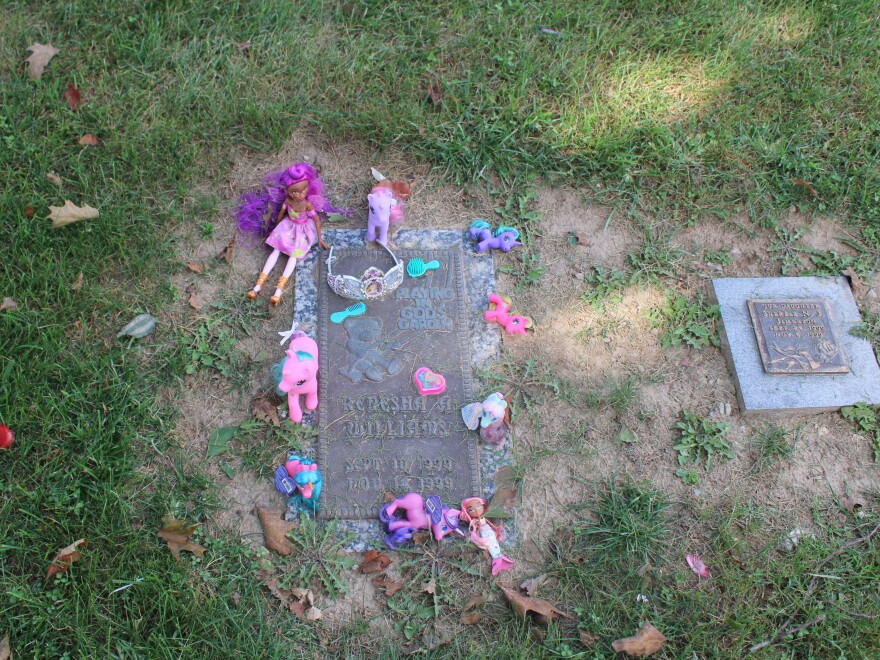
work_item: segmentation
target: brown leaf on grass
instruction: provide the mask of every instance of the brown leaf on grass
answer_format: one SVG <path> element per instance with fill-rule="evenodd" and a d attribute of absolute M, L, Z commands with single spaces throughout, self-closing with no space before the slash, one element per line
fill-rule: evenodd
<path fill-rule="evenodd" d="M 77 548 L 85 546 L 86 540 L 80 539 L 59 551 L 48 567 L 46 577 L 47 580 L 56 575 L 63 573 L 69 569 L 72 563 L 80 559 L 81 555 Z"/>
<path fill-rule="evenodd" d="M 201 309 L 201 305 L 195 297 L 194 292 L 189 292 L 188 301 L 189 306 L 193 309 L 197 310 Z"/>
<path fill-rule="evenodd" d="M 40 79 L 48 63 L 60 50 L 55 48 L 49 44 L 44 45 L 39 43 L 35 43 L 27 48 L 32 54 L 25 59 L 28 64 L 28 75 L 32 80 L 36 80 Z"/>
<path fill-rule="evenodd" d="M 52 183 L 60 186 L 63 182 L 61 178 L 53 171 L 49 171 L 46 175 L 46 179 Z"/>
<path fill-rule="evenodd" d="M 272 509 L 261 507 L 256 507 L 257 515 L 263 530 L 264 539 L 264 543 L 267 548 L 276 552 L 281 555 L 285 556 L 291 554 L 294 550 L 294 546 L 286 537 L 287 532 L 297 527 L 295 523 L 288 522 L 283 519 L 283 511 L 279 509 Z"/>
<path fill-rule="evenodd" d="M 520 585 L 520 589 L 526 592 L 529 597 L 535 596 L 539 587 L 545 583 L 548 579 L 546 573 L 523 581 Z"/>
<path fill-rule="evenodd" d="M 4 297 L 0 306 L 0 311 L 7 311 L 5 310 L 13 311 L 17 309 L 17 305 L 12 297 Z"/>
<path fill-rule="evenodd" d="M 250 47 L 250 43 L 249 39 L 244 41 L 238 42 L 236 45 L 237 49 L 241 52 L 246 52 Z"/>
<path fill-rule="evenodd" d="M 852 268 L 846 268 L 841 271 L 841 274 L 845 276 L 849 280 L 852 290 L 856 297 L 861 297 L 865 292 L 866 288 L 859 277 Z"/>
<path fill-rule="evenodd" d="M 622 652 L 632 657 L 644 657 L 652 654 L 660 650 L 667 639 L 649 622 L 645 621 L 640 629 L 634 636 L 615 640 L 612 644 L 613 650 L 618 653 Z"/>
<path fill-rule="evenodd" d="M 819 195 L 815 188 L 810 183 L 803 179 L 795 177 L 790 179 L 791 183 L 800 189 L 809 196 L 814 199 L 819 197 Z"/>
<path fill-rule="evenodd" d="M 433 579 L 428 582 L 424 583 L 421 588 L 421 591 L 430 594 L 436 594 L 436 583 L 434 579 Z"/>
<path fill-rule="evenodd" d="M 377 573 L 383 571 L 391 564 L 390 558 L 386 555 L 370 548 L 364 556 L 364 559 L 357 569 L 361 574 L 368 574 Z"/>
<path fill-rule="evenodd" d="M 82 288 L 84 281 L 83 273 L 81 271 L 77 277 L 75 281 L 71 286 L 71 288 L 74 292 L 78 292 Z"/>
<path fill-rule="evenodd" d="M 540 625 L 546 625 L 558 615 L 566 618 L 570 618 L 570 616 L 559 610 L 549 602 L 543 599 L 535 598 L 522 595 L 515 590 L 499 586 L 517 615 L 522 619 L 528 620 L 530 611 L 536 623 Z"/>
<path fill-rule="evenodd" d="M 434 105 L 439 105 L 441 101 L 442 95 L 440 86 L 437 81 L 433 81 L 429 83 L 427 89 L 429 97 L 431 101 Z"/>
<path fill-rule="evenodd" d="M 11 660 L 11 648 L 8 634 L 0 641 L 0 660 Z"/>
<path fill-rule="evenodd" d="M 478 595 L 471 598 L 464 606 L 462 610 L 461 620 L 464 625 L 474 625 L 481 619 L 481 613 L 475 609 L 480 605 L 486 603 L 488 600 L 484 595 Z"/>
<path fill-rule="evenodd" d="M 68 83 L 66 91 L 64 92 L 64 96 L 71 110 L 76 110 L 81 102 L 81 93 L 72 83 Z"/>
<path fill-rule="evenodd" d="M 287 603 L 287 607 L 293 614 L 299 618 L 301 618 L 305 612 L 305 604 L 298 601 L 295 601 Z"/>
<path fill-rule="evenodd" d="M 191 271 L 197 274 L 203 274 L 207 268 L 207 265 L 203 262 L 187 262 L 186 265 Z"/>
<path fill-rule="evenodd" d="M 277 408 L 267 396 L 257 396 L 251 402 L 249 408 L 254 419 L 270 423 L 276 427 L 280 427 L 280 420 Z"/>
<path fill-rule="evenodd" d="M 314 594 L 311 589 L 308 589 L 300 587 L 295 587 L 290 590 L 292 595 L 309 606 L 313 606 L 315 599 Z"/>
<path fill-rule="evenodd" d="M 26 219 L 30 219 L 31 218 L 35 215 L 35 211 L 34 207 L 30 204 L 26 204 L 24 208 L 24 215 Z"/>
<path fill-rule="evenodd" d="M 58 228 L 85 219 L 91 219 L 99 217 L 99 212 L 95 209 L 87 205 L 82 207 L 78 207 L 69 200 L 65 200 L 65 204 L 61 207 L 49 206 L 50 212 L 47 218 L 52 220 L 52 224 L 51 228 Z"/>
<path fill-rule="evenodd" d="M 198 524 L 188 525 L 182 521 L 179 521 L 170 516 L 165 516 L 163 519 L 163 527 L 158 529 L 158 536 L 162 539 L 166 541 L 169 549 L 176 560 L 180 562 L 180 552 L 185 551 L 190 552 L 201 558 L 206 550 L 203 546 L 190 542 L 189 538 L 198 526 Z"/>
<path fill-rule="evenodd" d="M 318 608 L 314 607 L 310 607 L 305 613 L 303 617 L 304 621 L 314 621 L 322 619 L 322 611 Z"/>
<path fill-rule="evenodd" d="M 594 644 L 597 639 L 585 631 L 579 631 L 579 638 L 583 646 L 588 648 Z"/>
<path fill-rule="evenodd" d="M 592 241 L 589 236 L 585 233 L 581 232 L 571 231 L 569 234 L 570 242 L 575 245 L 583 247 L 588 247 L 592 245 Z"/>
<path fill-rule="evenodd" d="M 855 513 L 863 507 L 863 502 L 853 498 L 847 496 L 840 499 L 840 506 L 850 513 Z"/>
<path fill-rule="evenodd" d="M 82 146 L 95 146 L 100 143 L 100 139 L 96 135 L 92 134 L 85 134 L 78 140 L 78 144 Z"/>
<path fill-rule="evenodd" d="M 215 259 L 222 259 L 227 261 L 231 263 L 236 239 L 234 235 L 233 237 L 225 248 L 215 255 Z"/>
<path fill-rule="evenodd" d="M 385 594 L 388 598 L 392 596 L 405 586 L 404 581 L 395 581 L 386 575 L 384 574 L 373 579 L 372 582 L 375 586 L 380 587 L 385 589 Z"/>

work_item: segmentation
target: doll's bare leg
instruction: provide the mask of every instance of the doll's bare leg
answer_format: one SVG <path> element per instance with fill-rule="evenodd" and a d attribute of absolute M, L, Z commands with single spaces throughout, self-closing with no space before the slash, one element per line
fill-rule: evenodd
<path fill-rule="evenodd" d="M 283 272 L 276 285 L 277 287 L 274 294 L 270 299 L 270 302 L 274 305 L 278 305 L 284 289 L 290 276 L 292 275 L 298 262 L 298 258 L 290 256 L 288 260 Z"/>
<path fill-rule="evenodd" d="M 274 249 L 266 261 L 258 277 L 255 285 L 251 291 L 247 294 L 249 299 L 255 299 L 262 286 L 266 282 L 268 275 L 275 266 L 280 254 L 280 250 Z"/>

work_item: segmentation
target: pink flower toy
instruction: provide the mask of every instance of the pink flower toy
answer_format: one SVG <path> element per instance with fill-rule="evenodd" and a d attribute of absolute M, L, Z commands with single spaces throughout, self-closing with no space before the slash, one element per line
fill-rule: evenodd
<path fill-rule="evenodd" d="M 494 294 L 490 294 L 488 300 L 488 308 L 484 314 L 484 321 L 489 322 L 495 321 L 500 324 L 508 334 L 526 334 L 526 330 L 533 327 L 533 322 L 531 318 L 525 316 L 510 314 L 511 300 L 507 297 Z"/>
<path fill-rule="evenodd" d="M 319 366 L 318 359 L 319 355 L 317 343 L 300 330 L 292 333 L 290 347 L 281 363 L 272 366 L 272 371 L 279 393 L 287 393 L 290 419 L 295 422 L 301 422 L 303 414 L 300 404 L 300 395 L 305 395 L 305 407 L 310 410 L 315 410 L 318 405 L 318 392 L 317 373 Z"/>
<path fill-rule="evenodd" d="M 282 253 L 289 257 L 270 300 L 273 305 L 278 305 L 289 277 L 293 274 L 296 264 L 304 259 L 315 243 L 324 249 L 328 247 L 321 238 L 321 226 L 318 212 L 348 215 L 349 211 L 334 208 L 323 195 L 324 186 L 313 167 L 307 163 L 298 163 L 284 169 L 270 173 L 265 179 L 265 191 L 261 193 L 249 193 L 242 195 L 236 215 L 241 233 L 265 236 L 265 242 L 272 250 L 262 269 L 252 290 L 246 296 L 252 300 L 256 298 Z"/>
<path fill-rule="evenodd" d="M 491 559 L 491 570 L 493 577 L 500 571 L 513 569 L 514 562 L 502 554 L 499 541 L 503 539 L 503 529 L 499 526 L 495 526 L 483 517 L 487 506 L 484 499 L 476 497 L 471 497 L 461 502 L 461 519 L 469 524 L 470 538 L 477 546 L 487 551 Z"/>

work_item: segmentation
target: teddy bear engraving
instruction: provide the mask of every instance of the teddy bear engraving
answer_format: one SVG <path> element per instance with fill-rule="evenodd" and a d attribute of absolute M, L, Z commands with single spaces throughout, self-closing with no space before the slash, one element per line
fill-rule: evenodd
<path fill-rule="evenodd" d="M 393 375 L 399 372 L 403 366 L 401 362 L 393 356 L 393 352 L 401 347 L 400 342 L 390 341 L 383 337 L 381 320 L 364 316 L 345 319 L 343 326 L 348 336 L 346 346 L 349 352 L 348 367 L 339 368 L 339 372 L 354 383 L 360 382 L 365 378 L 373 382 L 382 382 L 387 375 Z"/>

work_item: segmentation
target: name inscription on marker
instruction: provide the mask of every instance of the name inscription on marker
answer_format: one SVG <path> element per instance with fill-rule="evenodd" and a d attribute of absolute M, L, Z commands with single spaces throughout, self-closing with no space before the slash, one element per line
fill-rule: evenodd
<path fill-rule="evenodd" d="M 759 349 L 764 371 L 771 374 L 832 374 L 849 372 L 843 348 L 838 340 L 828 302 L 823 299 L 748 299 L 747 304 Z"/>

